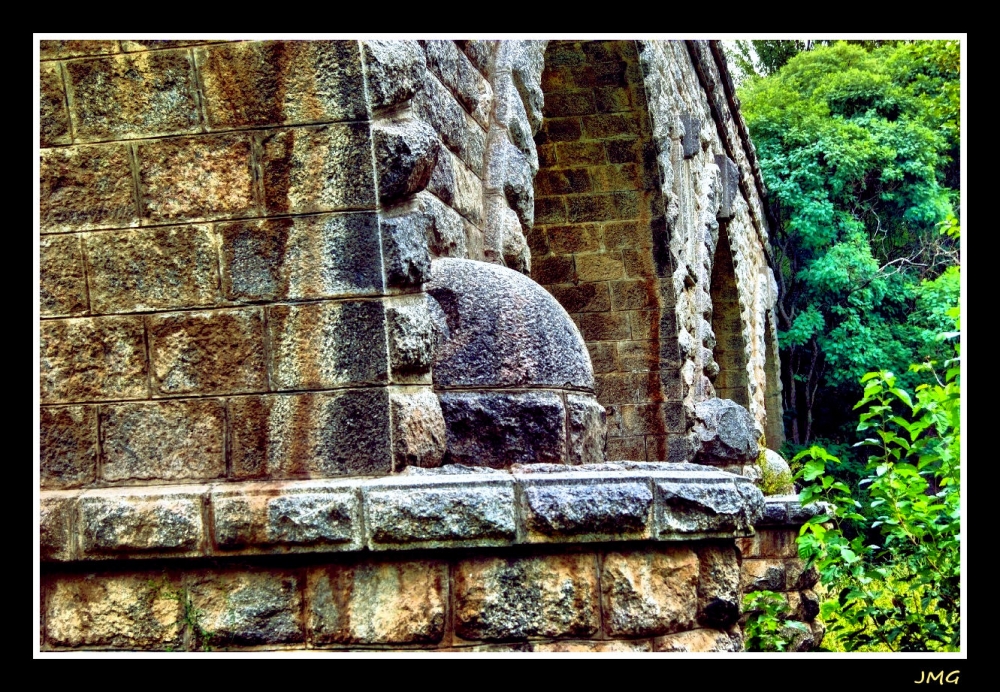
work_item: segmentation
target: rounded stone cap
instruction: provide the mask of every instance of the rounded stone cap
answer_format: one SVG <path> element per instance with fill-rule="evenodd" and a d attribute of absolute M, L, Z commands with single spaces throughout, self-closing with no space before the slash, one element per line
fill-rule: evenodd
<path fill-rule="evenodd" d="M 494 264 L 464 259 L 444 258 L 432 261 L 432 277 L 424 288 L 440 307 L 440 312 L 432 306 L 436 321 L 444 337 L 436 347 L 433 366 L 434 387 L 520 387 L 541 386 L 594 391 L 594 377 L 588 351 L 579 330 L 563 307 L 540 285 L 516 271 Z"/>

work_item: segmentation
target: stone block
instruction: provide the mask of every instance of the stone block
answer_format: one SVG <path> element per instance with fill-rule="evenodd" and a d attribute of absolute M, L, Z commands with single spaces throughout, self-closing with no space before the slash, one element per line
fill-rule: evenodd
<path fill-rule="evenodd" d="M 100 233 L 84 236 L 84 244 L 87 260 L 87 274 L 93 311 L 99 313 L 119 313 L 214 305 L 220 301 L 218 286 L 218 259 L 214 239 L 208 226 L 185 226 L 134 230 L 120 233 Z"/>
<path fill-rule="evenodd" d="M 87 60 L 77 60 L 64 63 L 66 74 L 69 109 L 77 141 L 90 142 L 193 133 L 200 127 L 195 73 L 186 51 L 156 51 Z"/>
<path fill-rule="evenodd" d="M 762 511 L 763 497 L 759 490 L 748 480 L 738 484 L 730 474 L 719 474 L 698 484 L 677 482 L 669 480 L 656 481 L 659 529 L 663 535 L 675 532 L 692 533 L 717 533 L 748 532 L 755 521 L 759 519 Z"/>
<path fill-rule="evenodd" d="M 368 123 L 360 122 L 278 130 L 262 131 L 259 141 L 265 205 L 268 213 L 310 213 L 332 211 L 371 209 L 375 207 L 375 183 L 372 160 L 372 143 Z"/>
<path fill-rule="evenodd" d="M 455 631 L 458 636 L 467 640 L 514 640 L 532 637 L 590 637 L 600 628 L 600 610 L 598 604 L 597 560 L 594 554 L 581 553 L 524 557 L 487 557 L 462 560 L 455 565 L 453 574 Z"/>
<path fill-rule="evenodd" d="M 585 313 L 580 315 L 580 329 L 586 341 L 618 341 L 628 339 L 630 333 L 627 313 Z"/>
<path fill-rule="evenodd" d="M 485 217 L 483 206 L 484 193 L 482 181 L 456 156 L 444 148 L 437 156 L 437 160 L 426 188 L 446 204 L 450 206 L 474 224 L 483 224 Z"/>
<path fill-rule="evenodd" d="M 452 151 L 477 175 L 482 176 L 484 172 L 484 159 L 486 152 L 486 134 L 482 127 L 472 118 L 438 79 L 430 75 L 424 81 L 422 89 L 416 92 L 412 101 L 414 114 L 420 119 L 431 125 L 440 136 L 444 144 Z"/>
<path fill-rule="evenodd" d="M 119 41 L 122 52 L 139 52 L 151 50 L 158 50 L 223 42 L 218 40 L 205 40 L 180 39 L 176 40 L 123 40 Z"/>
<path fill-rule="evenodd" d="M 393 468 L 398 471 L 407 466 L 428 467 L 440 466 L 445 452 L 446 430 L 439 400 L 432 389 L 425 387 L 395 388 L 390 394 L 391 419 L 393 447 Z"/>
<path fill-rule="evenodd" d="M 546 118 L 541 129 L 535 137 L 536 144 L 539 145 L 538 154 L 541 158 L 541 145 L 545 144 L 552 145 L 558 142 L 576 142 L 582 137 L 582 128 L 580 119 L 576 116 L 566 118 Z M 603 163 L 603 149 L 601 149 L 601 160 Z M 563 166 L 572 162 L 562 161 Z"/>
<path fill-rule="evenodd" d="M 58 63 L 41 63 L 39 67 L 40 73 L 39 119 L 40 125 L 40 147 L 48 147 L 67 144 L 71 142 L 70 124 L 62 75 Z"/>
<path fill-rule="evenodd" d="M 204 552 L 204 529 L 202 518 L 203 492 L 208 488 L 201 486 L 184 486 L 172 491 L 159 490 L 155 495 L 145 495 L 131 488 L 87 492 L 79 500 L 78 523 L 82 552 L 89 557 L 112 556 L 117 553 L 156 555 L 197 555 Z"/>
<path fill-rule="evenodd" d="M 596 390 L 598 401 L 604 404 L 620 404 L 633 403 L 635 399 L 635 394 L 630 376 L 625 373 L 612 372 L 607 374 L 596 376 Z M 618 411 L 620 416 L 620 406 Z"/>
<path fill-rule="evenodd" d="M 327 302 L 292 306 L 281 305 L 268 308 L 268 321 L 272 354 L 272 376 L 275 389 L 321 389 L 366 383 L 373 384 L 386 382 L 388 378 L 388 359 L 386 347 L 384 306 L 380 300 Z"/>
<path fill-rule="evenodd" d="M 781 560 L 769 559 L 743 559 L 740 576 L 740 589 L 743 594 L 763 590 L 780 592 L 785 590 L 785 565 Z"/>
<path fill-rule="evenodd" d="M 565 198 L 561 197 L 548 198 L 538 197 L 535 201 L 534 219 L 537 224 L 542 225 L 546 224 L 563 223 L 566 221 L 566 205 Z"/>
<path fill-rule="evenodd" d="M 102 455 L 101 476 L 105 481 L 210 479 L 224 476 L 226 471 L 224 445 L 225 411 L 221 400 L 207 399 L 109 405 L 101 408 Z"/>
<path fill-rule="evenodd" d="M 204 105 L 208 129 L 223 129 L 365 119 L 366 111 L 360 55 L 357 41 L 254 41 L 228 43 L 195 49 L 195 59 L 201 80 Z"/>
<path fill-rule="evenodd" d="M 599 142 L 556 142 L 555 147 L 557 165 L 562 166 L 597 166 L 607 164 L 609 159 L 606 154 L 604 145 Z"/>
<path fill-rule="evenodd" d="M 427 219 L 428 227 L 427 243 L 432 257 L 452 257 L 465 258 L 469 252 L 468 243 L 468 237 L 465 231 L 465 223 L 463 219 L 455 210 L 443 203 L 435 196 L 426 192 L 417 193 L 414 203 L 414 208 Z"/>
<path fill-rule="evenodd" d="M 607 634 L 612 637 L 636 637 L 667 634 L 691 628 L 694 624 L 697 612 L 698 559 L 694 551 L 685 547 L 668 547 L 607 553 L 604 558 L 601 575 L 603 610 Z"/>
<path fill-rule="evenodd" d="M 361 550 L 360 499 L 356 486 L 319 481 L 307 481 L 293 484 L 258 484 L 230 490 L 223 486 L 213 489 L 211 497 L 215 542 L 220 550 L 262 551 L 323 549 Z"/>
<path fill-rule="evenodd" d="M 161 313 L 147 317 L 149 349 L 154 396 L 187 395 L 197 394 L 202 395 L 262 391 L 268 390 L 264 333 L 263 310 L 259 308 L 197 312 Z"/>
<path fill-rule="evenodd" d="M 609 436 L 606 449 L 606 457 L 608 461 L 642 460 L 646 458 L 645 445 L 645 438 L 640 436 L 623 438 Z"/>
<path fill-rule="evenodd" d="M 547 286 L 554 284 L 563 284 L 570 283 L 576 280 L 576 273 L 572 256 L 561 257 L 556 255 L 551 257 L 536 258 L 533 263 L 532 276 L 537 283 Z"/>
<path fill-rule="evenodd" d="M 410 100 L 421 87 L 425 78 L 426 58 L 421 46 L 415 41 L 366 41 L 362 42 L 366 75 L 371 108 L 376 110 L 398 105 Z"/>
<path fill-rule="evenodd" d="M 589 115 L 597 112 L 593 89 L 582 89 L 577 91 L 567 91 L 546 93 L 543 113 L 546 118 L 555 118 L 571 116 Z"/>
<path fill-rule="evenodd" d="M 603 462 L 607 435 L 606 415 L 603 407 L 599 404 L 594 396 L 566 393 L 567 419 L 567 462 L 571 464 L 581 464 Z"/>
<path fill-rule="evenodd" d="M 594 192 L 608 192 L 629 191 L 642 189 L 643 181 L 638 166 L 634 164 L 617 164 L 590 168 L 590 173 Z"/>
<path fill-rule="evenodd" d="M 308 576 L 308 606 L 307 615 L 311 640 L 314 645 L 429 644 L 440 642 L 444 636 L 448 595 L 448 565 L 440 561 L 407 561 L 403 562 L 367 563 L 349 566 L 334 565 L 310 569 Z"/>
<path fill-rule="evenodd" d="M 382 216 L 380 222 L 382 237 L 382 249 L 386 280 L 390 287 L 418 286 L 430 279 L 431 259 L 428 240 L 434 223 L 433 217 L 417 211 L 410 210 L 397 216 Z"/>
<path fill-rule="evenodd" d="M 732 218 L 736 212 L 736 204 L 740 196 L 739 184 L 740 180 L 740 172 L 736 163 L 723 154 L 717 154 L 715 158 L 715 164 L 720 169 L 722 186 L 721 193 L 721 200 L 717 218 L 722 220 Z"/>
<path fill-rule="evenodd" d="M 386 316 L 389 358 L 394 381 L 402 381 L 428 371 L 432 363 L 435 340 L 435 326 L 432 320 L 427 294 L 414 294 L 395 298 L 387 301 Z"/>
<path fill-rule="evenodd" d="M 72 529 L 74 521 L 75 505 L 75 494 L 62 492 L 57 493 L 49 492 L 41 496 L 39 508 L 39 537 L 40 557 L 43 562 L 58 561 L 69 561 L 73 559 L 75 550 L 75 536 Z"/>
<path fill-rule="evenodd" d="M 757 530 L 753 537 L 740 540 L 739 545 L 744 558 L 798 558 L 798 547 L 796 541 L 798 534 L 797 529 L 766 529 L 762 528 Z"/>
<path fill-rule="evenodd" d="M 606 312 L 610 310 L 610 299 L 607 283 L 587 283 L 574 286 L 552 286 L 548 290 L 569 313 L 588 312 Z M 591 350 L 591 359 L 594 360 L 594 354 Z M 594 366 L 596 371 L 598 366 L 595 361 Z"/>
<path fill-rule="evenodd" d="M 653 650 L 659 652 L 701 653 L 714 652 L 740 652 L 742 647 L 736 644 L 726 632 L 710 629 L 696 629 L 685 632 L 660 637 L 653 639 Z"/>
<path fill-rule="evenodd" d="M 366 541 L 370 549 L 379 550 L 398 548 L 484 546 L 511 544 L 516 537 L 516 527 L 513 479 L 506 475 L 479 479 L 473 483 L 464 478 L 451 484 L 436 475 L 426 477 L 393 477 L 364 487 Z"/>
<path fill-rule="evenodd" d="M 40 394 L 42 403 L 50 403 L 110 399 L 130 399 L 146 397 L 148 393 L 147 368 L 142 321 L 139 317 L 103 317 L 42 321 L 40 327 Z"/>
<path fill-rule="evenodd" d="M 184 607 L 179 579 L 159 572 L 132 572 L 128 574 L 64 574 L 53 580 L 46 598 L 46 640 L 52 647 L 105 648 L 132 650 L 181 650 L 184 646 Z"/>
<path fill-rule="evenodd" d="M 217 226 L 221 239 L 222 265 L 222 288 L 227 300 L 248 301 L 275 301 L 378 294 L 384 290 L 380 263 L 378 218 L 373 212 L 351 213 L 302 217 L 291 219 L 271 219 L 225 223 Z"/>
<path fill-rule="evenodd" d="M 632 95 L 629 89 L 615 86 L 604 86 L 595 89 L 595 101 L 598 113 L 616 113 L 633 111 Z"/>
<path fill-rule="evenodd" d="M 638 372 L 656 370 L 660 368 L 659 344 L 655 341 L 621 341 L 618 345 L 619 359 L 623 370 L 630 372 Z M 674 416 L 667 421 L 668 430 L 682 432 L 684 428 L 684 421 L 678 416 Z"/>
<path fill-rule="evenodd" d="M 97 451 L 97 412 L 95 406 L 73 406 L 69 407 L 43 407 L 40 411 L 40 479 L 42 489 L 64 489 L 84 486 L 95 481 Z"/>
<path fill-rule="evenodd" d="M 344 475 L 383 475 L 392 471 L 388 394 L 384 388 L 363 388 L 328 393 L 238 397 L 229 401 L 230 447 L 232 475 L 238 478 L 261 478 L 326 477 Z"/>
<path fill-rule="evenodd" d="M 682 137 L 682 145 L 683 157 L 686 159 L 693 157 L 700 149 L 701 145 L 700 137 L 701 133 L 701 119 L 690 113 L 685 112 L 681 114 L 681 121 L 684 127 L 684 133 Z"/>
<path fill-rule="evenodd" d="M 757 440 L 762 436 L 757 430 L 755 420 L 748 410 L 737 403 L 727 399 L 712 398 L 695 405 L 695 421 L 694 430 L 698 435 L 701 446 L 698 456 L 700 463 L 715 464 L 738 463 L 751 463 L 756 461 L 759 451 Z"/>
<path fill-rule="evenodd" d="M 592 365 L 594 369 L 595 373 L 609 373 L 617 370 L 617 351 L 615 342 L 591 342 L 587 344 Z M 595 391 L 599 390 L 599 376 L 595 374 Z"/>
<path fill-rule="evenodd" d="M 526 539 L 531 542 L 547 542 L 559 540 L 590 541 L 642 540 L 650 537 L 652 496 L 647 482 L 634 480 L 615 482 L 605 478 L 597 479 L 584 477 L 544 479 L 531 476 L 520 477 L 522 511 L 527 532 Z"/>
<path fill-rule="evenodd" d="M 790 591 L 803 591 L 807 589 L 811 589 L 819 580 L 819 575 L 815 567 L 806 568 L 806 562 L 796 557 L 784 560 L 785 572 L 785 590 Z"/>
<path fill-rule="evenodd" d="M 535 652 L 556 653 L 624 653 L 647 652 L 652 651 L 649 640 L 634 640 L 608 641 L 592 640 L 590 641 L 561 641 L 545 643 L 536 643 L 531 646 L 531 650 Z"/>
<path fill-rule="evenodd" d="M 641 222 L 630 221 L 608 223 L 603 226 L 605 246 L 609 249 L 618 248 L 628 248 L 635 249 L 650 248 L 652 244 L 652 237 L 648 225 Z"/>
<path fill-rule="evenodd" d="M 502 191 L 509 205 L 517 214 L 519 220 L 524 228 L 531 228 L 534 223 L 534 190 L 533 179 L 538 167 L 500 131 L 491 138 L 486 185 L 491 190 Z"/>
<path fill-rule="evenodd" d="M 632 341 L 659 341 L 660 314 L 658 310 L 645 310 L 643 311 L 631 311 L 628 313 L 631 337 Z M 657 348 L 656 369 L 658 369 L 659 363 L 658 350 Z"/>
<path fill-rule="evenodd" d="M 639 310 L 654 309 L 658 307 L 659 287 L 655 280 L 641 280 L 637 281 L 616 281 L 611 284 L 611 301 L 613 310 Z"/>
<path fill-rule="evenodd" d="M 499 42 L 494 40 L 470 40 L 464 42 L 463 50 L 475 67 L 484 75 L 488 75 L 490 62 Z"/>
<path fill-rule="evenodd" d="M 546 231 L 553 252 L 559 254 L 599 252 L 601 248 L 601 234 L 598 226 L 593 224 L 581 224 L 569 226 L 549 226 Z M 583 270 L 582 265 L 578 269 Z"/>
<path fill-rule="evenodd" d="M 138 226 L 139 222 L 134 183 L 128 146 L 123 144 L 110 144 L 99 146 L 68 147 L 43 150 L 40 155 L 40 169 L 39 190 L 40 197 L 39 220 L 42 234 L 106 228 L 122 228 Z"/>
<path fill-rule="evenodd" d="M 305 628 L 300 616 L 302 609 L 301 577 L 296 573 L 273 570 L 259 570 L 251 571 L 217 572 L 200 572 L 193 579 L 189 587 L 190 604 L 199 614 L 199 629 L 192 632 L 191 645 L 196 648 L 226 649 L 234 647 L 301 643 L 305 638 Z"/>
<path fill-rule="evenodd" d="M 630 277 L 647 277 L 652 278 L 657 276 L 654 260 L 652 254 L 647 250 L 623 249 L 622 254 L 626 275 Z M 657 288 L 656 295 L 661 291 Z"/>
<path fill-rule="evenodd" d="M 248 134 L 233 133 L 192 138 L 173 138 L 143 141 L 136 145 L 144 222 L 154 224 L 249 216 L 256 215 L 258 210 L 254 192 L 255 178 L 251 154 L 251 140 Z"/>
<path fill-rule="evenodd" d="M 381 121 L 372 127 L 372 142 L 378 185 L 379 199 L 385 205 L 414 194 L 427 187 L 439 157 L 440 141 L 432 128 L 419 119 Z"/>
<path fill-rule="evenodd" d="M 704 626 L 725 629 L 734 624 L 740 615 L 741 607 L 740 580 L 740 560 L 736 551 L 731 545 L 716 545 L 710 544 L 698 548 L 699 567 L 698 596 L 698 622 Z"/>
<path fill-rule="evenodd" d="M 118 40 L 41 40 L 39 50 L 40 60 L 48 60 L 100 55 L 118 54 L 122 51 Z"/>
<path fill-rule="evenodd" d="M 517 463 L 563 463 L 566 458 L 565 411 L 561 397 L 554 393 L 545 391 L 515 393 L 492 391 L 488 392 L 441 392 L 439 396 L 446 426 L 446 463 L 454 463 L 501 468 Z"/>
<path fill-rule="evenodd" d="M 45 317 L 57 317 L 88 313 L 88 291 L 80 238 L 76 235 L 42 236 L 39 243 L 39 263 L 40 275 L 39 296 L 40 316 Z"/>
<path fill-rule="evenodd" d="M 428 40 L 422 42 L 427 58 L 427 66 L 434 75 L 449 88 L 463 106 L 483 128 L 489 128 L 489 119 L 493 104 L 493 89 L 466 54 L 451 40 Z"/>
<path fill-rule="evenodd" d="M 495 91 L 495 106 L 493 116 L 496 122 L 505 128 L 513 144 L 524 154 L 533 172 L 538 171 L 538 160 L 533 135 L 537 127 L 533 127 L 522 92 L 515 83 L 515 78 L 512 73 L 499 69 L 494 76 L 493 83 Z M 539 118 L 538 126 L 542 122 Z"/>

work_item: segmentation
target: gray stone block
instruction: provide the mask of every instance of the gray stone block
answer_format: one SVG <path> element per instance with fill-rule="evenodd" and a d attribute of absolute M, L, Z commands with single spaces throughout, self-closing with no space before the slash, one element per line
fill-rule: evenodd
<path fill-rule="evenodd" d="M 417 211 L 410 211 L 399 216 L 381 217 L 382 247 L 386 279 L 389 286 L 398 287 L 418 286 L 430 279 L 431 263 L 428 241 L 433 221 L 432 217 Z"/>
<path fill-rule="evenodd" d="M 566 394 L 568 436 L 567 441 L 567 462 L 571 464 L 591 464 L 603 462 L 605 458 L 605 448 L 607 436 L 606 410 L 592 396 L 579 394 Z"/>
<path fill-rule="evenodd" d="M 380 201 L 384 204 L 415 194 L 427 186 L 439 154 L 440 141 L 433 130 L 421 120 L 411 120 L 376 123 L 372 129 L 372 140 Z"/>
<path fill-rule="evenodd" d="M 486 134 L 482 127 L 468 114 L 451 93 L 437 78 L 429 75 L 425 81 L 424 88 L 413 98 L 413 110 L 417 117 L 431 125 L 440 136 L 445 145 L 467 164 L 473 172 L 481 176 L 486 148 Z"/>
<path fill-rule="evenodd" d="M 510 206 L 517 214 L 522 226 L 530 229 L 534 224 L 534 173 L 529 159 L 501 131 L 491 137 L 489 152 L 489 161 L 487 173 L 487 187 L 493 190 L 502 191 Z"/>
<path fill-rule="evenodd" d="M 753 528 L 754 508 L 748 507 L 750 491 L 741 492 L 735 481 L 722 478 L 717 480 L 708 478 L 695 483 L 672 480 L 657 480 L 655 484 L 657 496 L 657 523 L 660 534 L 681 533 L 748 532 Z M 757 489 L 750 484 L 757 493 L 761 505 L 764 498 Z"/>
<path fill-rule="evenodd" d="M 681 118 L 685 131 L 685 133 L 682 139 L 683 158 L 690 158 L 696 154 L 700 149 L 700 142 L 701 122 L 698 117 L 690 113 L 682 113 Z"/>
<path fill-rule="evenodd" d="M 440 466 L 444 458 L 446 436 L 444 419 L 438 398 L 429 387 L 399 387 L 390 391 L 393 456 L 394 469 L 398 471 L 404 468 L 408 471 L 415 468 Z"/>
<path fill-rule="evenodd" d="M 695 415 L 694 431 L 698 436 L 701 445 L 697 456 L 698 462 L 718 465 L 755 462 L 759 453 L 758 441 L 760 434 L 756 428 L 755 420 L 750 412 L 738 403 L 727 399 L 712 398 L 697 404 L 694 409 Z"/>
<path fill-rule="evenodd" d="M 396 548 L 484 546 L 511 544 L 516 536 L 514 483 L 511 477 L 464 476 L 460 482 L 448 483 L 435 475 L 427 477 L 401 477 L 374 483 L 364 488 L 366 544 L 372 551 Z"/>
<path fill-rule="evenodd" d="M 420 45 L 415 41 L 395 41 L 366 41 L 362 43 L 370 105 L 373 110 L 398 105 L 412 98 L 422 85 L 426 68 L 426 59 Z"/>
<path fill-rule="evenodd" d="M 75 537 L 72 531 L 72 516 L 75 511 L 75 501 L 76 493 L 57 492 L 59 493 L 45 493 L 40 501 L 39 527 L 40 537 L 40 557 L 43 562 L 52 561 L 65 561 L 72 560 L 75 552 Z"/>
<path fill-rule="evenodd" d="M 79 501 L 79 528 L 82 552 L 95 558 L 101 554 L 130 553 L 195 555 L 201 553 L 203 532 L 202 513 L 202 493 L 208 489 L 197 485 L 178 491 L 159 491 L 148 494 L 136 494 L 134 490 L 94 491 L 85 494 Z"/>
<path fill-rule="evenodd" d="M 721 203 L 717 219 L 731 219 L 735 213 L 735 203 L 740 194 L 739 187 L 740 173 L 736 163 L 724 155 L 715 155 L 715 162 L 720 170 L 722 178 Z"/>
<path fill-rule="evenodd" d="M 521 487 L 521 505 L 529 542 L 544 542 L 562 539 L 574 541 L 601 540 L 631 540 L 648 538 L 651 532 L 653 496 L 647 481 L 627 479 L 621 481 L 582 474 L 558 474 L 555 479 L 547 479 L 538 474 L 517 479 Z"/>
<path fill-rule="evenodd" d="M 386 314 L 390 363 L 394 375 L 426 372 L 431 367 L 434 344 L 434 327 L 428 305 L 428 298 L 425 293 L 394 298 L 387 305 Z"/>
<path fill-rule="evenodd" d="M 493 91 L 490 85 L 471 61 L 452 40 L 427 40 L 419 42 L 423 45 L 427 58 L 428 68 L 452 91 L 459 101 L 478 123 L 485 128 L 489 128 L 489 117 L 492 109 Z"/>

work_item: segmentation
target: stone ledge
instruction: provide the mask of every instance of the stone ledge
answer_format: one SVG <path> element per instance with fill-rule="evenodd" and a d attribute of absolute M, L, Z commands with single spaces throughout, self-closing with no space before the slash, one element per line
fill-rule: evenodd
<path fill-rule="evenodd" d="M 833 508 L 828 503 L 820 501 L 802 506 L 798 494 L 768 496 L 764 498 L 763 516 L 754 526 L 759 527 L 798 526 L 804 524 L 813 517 L 822 515 L 833 516 Z"/>
<path fill-rule="evenodd" d="M 569 467 L 549 464 L 515 465 L 509 472 L 453 465 L 435 469 L 408 468 L 403 474 L 382 478 L 135 487 L 41 493 L 45 561 L 58 562 L 121 558 L 172 557 L 406 550 L 426 548 L 496 547 L 528 544 L 633 541 L 672 541 L 749 536 L 764 514 L 765 498 L 748 478 L 689 464 L 618 462 Z"/>

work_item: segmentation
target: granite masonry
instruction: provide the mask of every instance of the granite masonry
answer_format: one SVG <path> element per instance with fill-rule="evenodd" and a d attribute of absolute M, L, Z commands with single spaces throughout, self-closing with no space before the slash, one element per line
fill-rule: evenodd
<path fill-rule="evenodd" d="M 793 646 L 805 651 L 822 641 L 814 576 L 796 557 L 796 528 L 822 507 L 801 508 L 795 495 L 764 498 L 757 469 L 783 442 L 764 187 L 719 46 L 715 42 L 430 40 L 388 41 L 42 40 L 40 46 L 40 645 L 43 650 L 265 650 L 288 649 L 583 652 L 742 651 L 742 594 L 763 588 L 784 593 L 797 619 L 812 627 Z"/>

